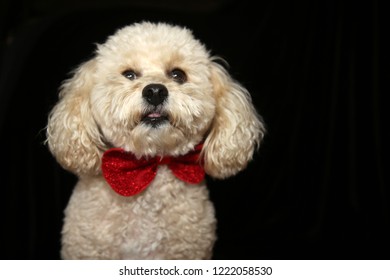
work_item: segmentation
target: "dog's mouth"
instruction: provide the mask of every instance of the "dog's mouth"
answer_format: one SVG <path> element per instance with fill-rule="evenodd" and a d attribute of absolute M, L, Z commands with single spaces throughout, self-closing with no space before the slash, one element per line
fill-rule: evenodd
<path fill-rule="evenodd" d="M 145 113 L 141 120 L 143 124 L 149 125 L 156 128 L 165 123 L 169 121 L 169 119 L 168 114 L 164 112 L 153 111 Z"/>

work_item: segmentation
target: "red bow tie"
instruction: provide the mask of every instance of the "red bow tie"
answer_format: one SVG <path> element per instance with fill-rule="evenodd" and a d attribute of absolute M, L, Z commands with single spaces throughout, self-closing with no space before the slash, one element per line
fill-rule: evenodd
<path fill-rule="evenodd" d="M 155 177 L 157 173 L 158 165 L 166 164 L 175 176 L 181 180 L 193 184 L 201 183 L 205 176 L 205 172 L 199 160 L 202 144 L 198 144 L 193 151 L 183 156 L 175 157 L 156 157 L 149 159 L 142 158 L 138 159 L 132 154 L 125 151 L 119 148 L 113 148 L 108 150 L 103 154 L 102 161 L 102 171 L 105 178 L 114 191 L 123 196 L 130 196 L 135 195 L 143 191 L 151 182 Z"/>

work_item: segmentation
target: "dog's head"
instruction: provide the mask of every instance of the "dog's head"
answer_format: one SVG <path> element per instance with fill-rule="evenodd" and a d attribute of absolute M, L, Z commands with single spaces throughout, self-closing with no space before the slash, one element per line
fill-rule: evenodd
<path fill-rule="evenodd" d="M 142 22 L 120 29 L 103 44 L 98 46 L 95 57 L 78 67 L 71 78 L 65 81 L 61 88 L 59 101 L 50 114 L 47 130 L 47 140 L 51 151 L 63 167 L 79 175 L 100 173 L 100 159 L 105 150 L 112 147 L 119 147 L 131 152 L 138 157 L 144 156 L 167 155 L 175 156 L 185 154 L 194 148 L 199 142 L 204 142 L 202 153 L 206 172 L 213 177 L 222 178 L 235 174 L 245 167 L 262 138 L 264 133 L 264 125 L 252 105 L 250 96 L 246 89 L 231 78 L 225 69 L 214 61 L 207 50 L 192 34 L 188 29 L 161 23 Z"/>

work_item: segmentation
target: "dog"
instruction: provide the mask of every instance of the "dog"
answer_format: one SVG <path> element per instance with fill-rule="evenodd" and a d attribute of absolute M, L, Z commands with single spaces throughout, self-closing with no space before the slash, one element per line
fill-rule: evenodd
<path fill-rule="evenodd" d="M 204 44 L 199 41 L 187 27 L 161 22 L 141 21 L 118 29 L 106 42 L 97 46 L 94 57 L 78 66 L 59 88 L 59 99 L 50 112 L 46 131 L 48 148 L 62 167 L 78 176 L 78 180 L 66 208 L 62 233 L 61 259 L 211 259 L 216 238 L 216 218 L 213 204 L 210 200 L 205 178 L 206 174 L 212 178 L 223 179 L 234 175 L 245 168 L 258 148 L 265 132 L 265 126 L 261 116 L 257 113 L 248 90 L 232 77 L 216 56 L 211 56 Z"/>

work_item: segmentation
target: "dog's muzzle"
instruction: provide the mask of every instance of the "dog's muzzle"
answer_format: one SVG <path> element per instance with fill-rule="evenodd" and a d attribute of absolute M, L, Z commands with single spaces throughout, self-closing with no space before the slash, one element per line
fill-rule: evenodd
<path fill-rule="evenodd" d="M 143 97 L 149 105 L 149 109 L 142 118 L 142 122 L 152 126 L 157 127 L 167 121 L 168 121 L 168 117 L 167 113 L 163 109 L 163 104 L 166 100 L 168 96 L 168 89 L 162 84 L 150 84 L 145 86 L 141 93 Z"/>

